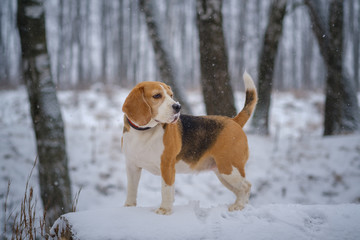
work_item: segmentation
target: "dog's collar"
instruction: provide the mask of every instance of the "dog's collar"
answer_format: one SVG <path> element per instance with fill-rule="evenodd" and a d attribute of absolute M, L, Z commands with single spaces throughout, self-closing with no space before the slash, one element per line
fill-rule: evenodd
<path fill-rule="evenodd" d="M 147 130 L 152 128 L 150 127 L 140 127 L 135 124 L 132 122 L 131 121 L 127 116 L 126 118 L 130 126 L 136 130 L 142 131 Z"/>

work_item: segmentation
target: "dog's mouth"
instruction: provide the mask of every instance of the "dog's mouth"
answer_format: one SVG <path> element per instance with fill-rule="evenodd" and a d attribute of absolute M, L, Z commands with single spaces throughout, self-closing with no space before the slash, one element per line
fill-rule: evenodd
<path fill-rule="evenodd" d="M 176 113 L 178 114 L 175 114 L 172 118 L 167 121 L 163 122 L 156 119 L 153 119 L 158 123 L 165 123 L 172 124 L 177 122 L 180 117 L 180 113 Z"/>
<path fill-rule="evenodd" d="M 174 117 L 174 118 L 171 122 L 171 124 L 176 123 L 178 120 L 180 116 L 180 113 L 177 113 Z"/>

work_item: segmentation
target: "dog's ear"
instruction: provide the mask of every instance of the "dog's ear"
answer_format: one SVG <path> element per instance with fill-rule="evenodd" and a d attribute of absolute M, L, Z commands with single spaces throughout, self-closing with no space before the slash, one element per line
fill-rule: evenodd
<path fill-rule="evenodd" d="M 151 118 L 151 109 L 144 97 L 144 88 L 142 87 L 135 87 L 130 93 L 126 99 L 123 105 L 122 110 L 130 120 L 138 124 L 140 125 L 138 126 L 143 126 L 150 122 Z"/>

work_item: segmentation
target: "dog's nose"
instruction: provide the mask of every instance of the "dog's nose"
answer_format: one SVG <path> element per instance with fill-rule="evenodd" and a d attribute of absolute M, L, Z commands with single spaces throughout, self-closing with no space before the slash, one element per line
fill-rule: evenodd
<path fill-rule="evenodd" d="M 176 103 L 172 105 L 173 110 L 174 108 L 175 113 L 176 113 L 180 112 L 181 106 L 179 103 Z"/>

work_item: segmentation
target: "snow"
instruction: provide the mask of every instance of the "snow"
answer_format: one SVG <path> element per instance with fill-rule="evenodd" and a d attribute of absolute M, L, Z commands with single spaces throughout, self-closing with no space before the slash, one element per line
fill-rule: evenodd
<path fill-rule="evenodd" d="M 172 215 L 168 216 L 156 215 L 153 209 L 141 207 L 133 208 L 112 208 L 97 210 L 85 211 L 78 213 L 69 213 L 62 217 L 67 220 L 59 219 L 54 226 L 60 225 L 60 230 L 67 227 L 66 220 L 69 224 L 76 239 L 85 239 L 89 240 L 104 239 L 155 239 L 159 240 L 176 239 L 270 239 L 284 240 L 293 239 L 325 239 L 329 240 L 348 239 L 355 239 L 360 236 L 360 229 L 358 225 L 360 218 L 360 206 L 356 204 L 328 205 L 315 205 L 277 204 L 264 205 L 259 207 L 247 206 L 243 211 L 229 212 L 225 206 L 221 206 L 209 208 L 201 208 L 198 203 L 193 202 L 185 206 L 176 206 Z"/>
<path fill-rule="evenodd" d="M 356 239 L 360 235 L 355 224 L 359 222 L 360 215 L 359 211 L 360 193 L 358 185 L 360 180 L 360 135 L 351 135 L 328 137 L 322 137 L 322 114 L 324 102 L 323 94 L 312 92 L 298 92 L 274 93 L 272 97 L 270 125 L 271 137 L 264 137 L 248 134 L 250 157 L 246 168 L 247 178 L 252 183 L 252 187 L 249 205 L 241 212 L 227 212 L 227 204 L 234 202 L 234 196 L 221 184 L 213 173 L 209 172 L 193 175 L 177 174 L 175 184 L 175 203 L 174 214 L 170 216 L 158 216 L 153 211 L 161 202 L 161 179 L 143 170 L 139 188 L 137 208 L 121 208 L 125 200 L 126 186 L 126 176 L 124 157 L 120 150 L 123 120 L 121 106 L 130 90 L 98 85 L 87 91 L 59 91 L 58 96 L 66 128 L 66 138 L 73 195 L 81 188 L 77 209 L 80 213 L 64 215 L 74 223 L 74 228 L 79 227 L 78 233 L 86 234 L 82 227 L 91 229 L 94 236 L 101 230 L 111 234 L 122 233 L 125 239 L 140 236 L 147 239 L 159 237 L 160 230 L 172 235 L 171 239 L 181 238 L 186 239 L 229 239 L 239 235 L 254 239 L 337 239 Z M 30 118 L 27 94 L 23 87 L 16 90 L 0 91 L 0 202 L 4 202 L 8 181 L 11 181 L 7 213 L 16 212 L 19 208 L 27 177 L 36 157 L 35 139 Z M 196 115 L 204 114 L 205 109 L 199 91 L 188 91 L 189 100 Z M 36 170 L 29 183 L 34 189 L 35 196 L 40 199 Z M 235 93 L 238 110 L 242 108 L 245 98 L 243 92 Z M 1 205 L 0 216 L 0 227 L 4 224 L 3 208 Z M 42 211 L 41 204 L 38 200 L 37 208 Z M 250 131 L 248 123 L 244 130 Z"/>

